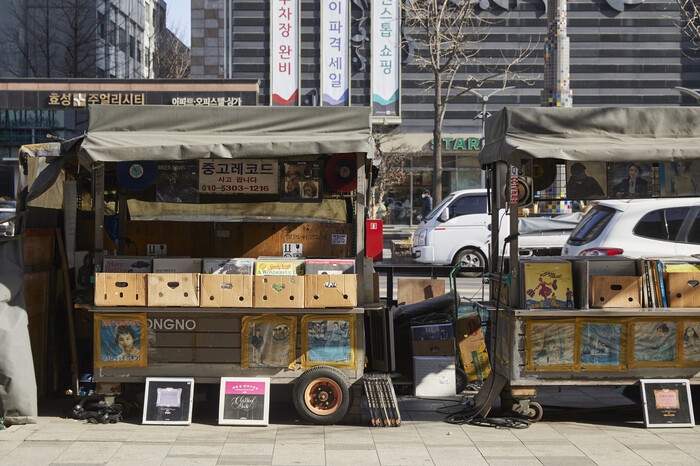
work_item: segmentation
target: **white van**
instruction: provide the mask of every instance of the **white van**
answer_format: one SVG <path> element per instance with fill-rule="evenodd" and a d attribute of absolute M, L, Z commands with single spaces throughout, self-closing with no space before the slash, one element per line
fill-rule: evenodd
<path fill-rule="evenodd" d="M 419 263 L 449 265 L 464 261 L 469 267 L 486 268 L 489 255 L 491 234 L 491 216 L 487 210 L 487 189 L 472 189 L 452 192 L 423 219 L 414 234 L 412 252 L 414 260 Z M 571 214 L 560 220 L 541 218 L 519 219 L 519 249 L 521 255 L 559 255 L 570 233 L 576 226 L 583 214 Z M 499 237 L 501 242 L 500 251 L 503 247 L 503 241 L 510 231 L 510 218 L 502 208 L 498 215 L 500 220 Z"/>

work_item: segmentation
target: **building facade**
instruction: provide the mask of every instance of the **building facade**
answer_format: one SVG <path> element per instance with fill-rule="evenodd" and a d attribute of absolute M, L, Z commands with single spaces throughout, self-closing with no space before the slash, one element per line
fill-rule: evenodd
<path fill-rule="evenodd" d="M 678 28 L 679 16 L 676 2 L 649 0 L 629 2 L 610 0 L 569 0 L 567 7 L 570 48 L 570 83 L 574 106 L 674 106 L 695 104 L 694 100 L 672 89 L 676 86 L 700 88 L 700 63 L 688 57 L 694 55 L 689 42 Z M 192 0 L 192 78 L 236 78 L 261 80 L 260 105 L 271 105 L 271 27 L 274 16 L 271 11 L 271 2 L 255 2 L 247 0 Z M 548 24 L 546 2 L 510 2 L 503 0 L 487 0 L 479 3 L 478 13 L 493 23 L 486 40 L 477 46 L 477 58 L 482 62 L 532 46 L 534 53 L 516 70 L 531 82 L 515 80 L 505 83 L 512 87 L 492 95 L 487 104 L 487 113 L 508 106 L 540 106 L 544 78 L 543 67 Z M 411 159 L 408 181 L 387 197 L 387 203 L 401 201 L 401 209 L 394 209 L 395 217 L 385 219 L 390 223 L 415 224 L 422 188 L 432 186 L 432 151 L 433 107 L 432 90 L 426 90 L 425 82 L 432 77 L 416 65 L 415 54 L 420 53 L 412 37 L 417 33 L 404 27 L 401 31 L 402 49 L 400 64 L 400 115 L 388 123 L 396 124 L 401 140 L 415 148 L 418 154 Z M 476 160 L 482 129 L 482 101 L 475 95 L 465 94 L 448 106 L 443 128 L 443 191 L 482 186 L 481 170 Z M 349 9 L 350 105 L 372 105 L 372 7 L 381 3 L 368 0 L 342 1 Z M 299 90 L 298 105 L 320 105 L 323 2 L 299 0 L 298 60 Z M 490 93 L 502 84 L 493 83 L 480 90 L 481 95 Z M 484 72 L 475 64 L 463 74 Z"/>

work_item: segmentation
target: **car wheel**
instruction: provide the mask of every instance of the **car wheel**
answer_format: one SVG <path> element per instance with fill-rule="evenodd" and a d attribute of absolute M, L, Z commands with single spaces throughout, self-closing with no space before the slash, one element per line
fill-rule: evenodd
<path fill-rule="evenodd" d="M 351 393 L 349 381 L 341 371 L 329 366 L 316 366 L 306 371 L 298 377 L 294 385 L 293 398 L 295 407 L 300 416 L 307 421 L 316 424 L 328 425 L 337 423 L 345 416 L 351 404 Z"/>
<path fill-rule="evenodd" d="M 483 270 L 485 270 L 487 264 L 485 256 L 478 250 L 472 248 L 468 248 L 459 252 L 455 258 L 454 265 L 464 262 L 463 267 L 476 268 Z M 460 271 L 458 276 L 467 277 L 478 277 L 482 276 L 482 272 L 468 271 Z"/>

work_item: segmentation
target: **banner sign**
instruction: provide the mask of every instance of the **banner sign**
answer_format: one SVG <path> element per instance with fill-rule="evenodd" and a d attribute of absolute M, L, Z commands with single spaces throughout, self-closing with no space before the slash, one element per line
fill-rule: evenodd
<path fill-rule="evenodd" d="M 322 45 L 321 74 L 322 105 L 337 106 L 349 106 L 349 73 L 350 69 L 349 56 L 349 0 L 322 0 L 321 25 L 321 41 Z"/>
<path fill-rule="evenodd" d="M 399 96 L 401 56 L 400 41 L 400 7 L 399 0 L 380 0 L 372 3 L 372 58 L 371 73 L 373 116 L 400 117 L 400 105 Z"/>
<path fill-rule="evenodd" d="M 298 0 L 271 0 L 271 7 L 271 61 L 271 91 L 272 105 L 293 106 L 298 106 L 299 82 L 299 7 Z"/>
<path fill-rule="evenodd" d="M 199 161 L 199 181 L 198 188 L 200 193 L 215 194 L 278 194 L 279 187 L 278 162 L 271 160 L 239 159 L 231 160 L 220 160 L 204 159 Z"/>

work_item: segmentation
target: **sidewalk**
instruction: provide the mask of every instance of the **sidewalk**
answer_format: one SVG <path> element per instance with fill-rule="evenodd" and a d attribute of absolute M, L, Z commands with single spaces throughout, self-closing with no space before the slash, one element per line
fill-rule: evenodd
<path fill-rule="evenodd" d="M 364 465 L 444 465 L 540 465 L 580 464 L 585 465 L 637 465 L 700 464 L 700 428 L 644 429 L 642 408 L 610 387 L 587 387 L 539 388 L 537 400 L 544 406 L 544 419 L 525 429 L 505 429 L 444 423 L 445 413 L 459 410 L 461 397 L 439 400 L 401 396 L 400 405 L 403 422 L 399 428 L 372 428 L 367 425 L 307 426 L 298 421 L 290 400 L 272 401 L 270 425 L 266 427 L 220 426 L 216 424 L 215 406 L 195 406 L 194 422 L 188 426 L 166 426 L 140 425 L 140 419 L 131 419 L 115 424 L 93 424 L 60 417 L 60 406 L 53 405 L 42 408 L 39 424 L 10 427 L 0 432 L 0 464 L 168 464 Z M 498 415 L 496 406 L 489 415 Z"/>

